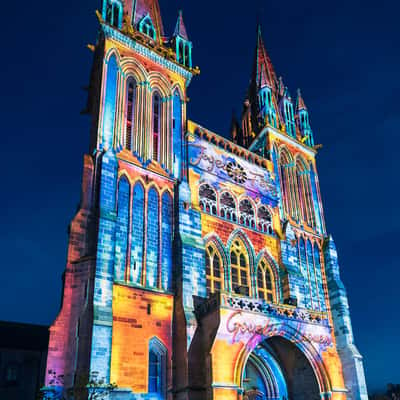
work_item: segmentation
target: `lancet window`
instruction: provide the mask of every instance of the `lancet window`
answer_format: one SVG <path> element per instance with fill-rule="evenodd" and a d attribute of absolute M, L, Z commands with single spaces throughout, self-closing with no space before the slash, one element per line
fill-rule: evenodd
<path fill-rule="evenodd" d="M 199 200 L 200 208 L 205 212 L 209 213 L 213 215 L 217 215 L 217 196 L 215 190 L 208 184 L 204 184 L 200 186 L 199 193 Z"/>
<path fill-rule="evenodd" d="M 308 170 L 303 162 L 298 161 L 296 165 L 297 185 L 298 192 L 301 205 L 302 219 L 310 226 L 315 228 L 315 214 L 312 195 L 312 191 L 310 175 L 310 171 Z"/>
<path fill-rule="evenodd" d="M 214 244 L 209 244 L 206 248 L 206 270 L 207 292 L 208 295 L 212 293 L 218 292 L 224 289 L 224 272 L 222 260 L 221 256 Z"/>
<path fill-rule="evenodd" d="M 285 151 L 281 153 L 279 169 L 280 175 L 283 205 L 285 213 L 290 216 L 296 221 L 302 221 L 314 228 L 316 225 L 316 221 L 311 180 L 310 175 L 310 171 L 307 167 L 304 161 L 298 160 L 295 164 Z"/>
<path fill-rule="evenodd" d="M 239 293 L 244 295 L 249 296 L 250 292 L 251 283 L 250 279 L 249 264 L 249 260 L 247 251 L 243 243 L 239 240 L 235 240 L 232 245 L 230 253 L 231 273 L 231 280 L 232 290 Z"/>
<path fill-rule="evenodd" d="M 260 299 L 264 299 L 269 302 L 276 302 L 275 283 L 274 276 L 271 268 L 269 264 L 263 259 L 259 264 L 257 272 L 257 276 L 258 296 Z"/>
<path fill-rule="evenodd" d="M 160 284 L 159 279 L 159 274 L 160 232 L 159 205 L 159 195 L 155 187 L 151 187 L 148 193 L 147 205 L 148 209 L 147 216 L 147 243 L 146 250 L 147 248 L 146 261 L 146 287 L 158 288 Z"/>
<path fill-rule="evenodd" d="M 184 43 L 180 40 L 179 39 L 178 52 L 179 55 L 178 62 L 182 64 L 184 63 Z"/>
<path fill-rule="evenodd" d="M 111 148 L 113 144 L 114 140 L 114 132 L 116 112 L 117 94 L 117 85 L 119 73 L 119 67 L 116 55 L 112 54 L 109 59 L 107 65 L 107 78 L 106 91 L 104 101 L 104 114 L 103 121 L 102 144 L 103 148 Z"/>
<path fill-rule="evenodd" d="M 237 221 L 237 217 L 236 206 L 235 201 L 232 195 L 228 192 L 223 192 L 220 197 L 220 216 L 229 220 L 235 222 Z"/>
<path fill-rule="evenodd" d="M 160 142 L 161 120 L 161 97 L 157 91 L 153 96 L 152 122 L 153 130 L 153 149 L 152 147 L 153 155 L 153 161 L 159 161 L 159 150 Z"/>
<path fill-rule="evenodd" d="M 134 122 L 135 114 L 135 106 L 136 84 L 134 78 L 129 78 L 127 82 L 126 97 L 126 133 L 125 148 L 132 151 L 133 145 L 133 138 L 134 136 L 133 131 L 135 127 L 135 120 Z"/>
<path fill-rule="evenodd" d="M 151 19 L 149 15 L 146 15 L 139 24 L 139 31 L 143 33 L 148 36 L 154 40 L 156 40 L 156 31 L 153 24 Z"/>
<path fill-rule="evenodd" d="M 322 280 L 321 267 L 321 258 L 320 251 L 316 243 L 313 244 L 309 239 L 305 240 L 302 236 L 298 240 L 298 250 L 300 263 L 304 278 L 306 278 L 308 291 L 305 296 L 305 306 L 312 309 L 321 311 L 326 310 Z"/>
<path fill-rule="evenodd" d="M 240 202 L 239 207 L 239 223 L 252 228 L 255 228 L 255 213 L 254 208 L 252 204 L 249 199 L 245 199 Z"/>
<path fill-rule="evenodd" d="M 129 243 L 128 236 L 129 238 L 129 225 L 130 203 L 130 183 L 126 177 L 122 177 L 118 182 L 117 203 L 116 239 L 115 240 L 117 252 L 116 253 L 114 271 L 116 281 L 125 281 L 126 275 L 127 265 L 129 261 L 127 254 Z"/>
<path fill-rule="evenodd" d="M 104 14 L 103 17 L 105 17 L 105 21 L 109 24 L 114 26 L 115 27 L 119 28 L 120 26 L 120 21 L 121 5 L 116 1 L 110 0 L 106 0 L 105 16 Z"/>
<path fill-rule="evenodd" d="M 282 191 L 283 203 L 284 209 L 287 214 L 294 217 L 294 213 L 295 205 L 293 189 L 293 164 L 286 153 L 287 152 L 282 152 L 280 158 L 280 178 Z"/>
<path fill-rule="evenodd" d="M 273 233 L 272 218 L 270 213 L 267 207 L 263 206 L 260 206 L 257 213 L 258 227 L 259 230 L 265 233 L 267 233 L 272 235 Z"/>
<path fill-rule="evenodd" d="M 166 382 L 167 352 L 164 346 L 154 337 L 149 344 L 149 357 L 148 380 L 148 392 L 151 394 L 158 394 L 157 398 L 164 398 L 166 391 Z"/>

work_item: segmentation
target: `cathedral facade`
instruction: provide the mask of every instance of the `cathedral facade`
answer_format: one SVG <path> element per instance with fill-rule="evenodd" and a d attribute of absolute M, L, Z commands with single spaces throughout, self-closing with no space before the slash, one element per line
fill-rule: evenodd
<path fill-rule="evenodd" d="M 117 386 L 106 396 L 111 399 L 220 400 L 297 400 L 340 399 L 367 400 L 362 358 L 354 344 L 346 292 L 340 278 L 337 254 L 333 239 L 326 230 L 315 158 L 319 147 L 315 144 L 307 108 L 300 92 L 292 99 L 282 80 L 276 74 L 258 28 L 253 72 L 240 121 L 232 120 L 231 140 L 217 134 L 186 118 L 187 88 L 199 69 L 192 64 L 192 46 L 180 12 L 173 36 L 165 35 L 158 0 L 104 0 L 98 14 L 100 29 L 96 45 L 91 47 L 94 53 L 87 111 L 92 116 L 91 145 L 84 162 L 80 207 L 70 225 L 68 253 L 64 279 L 62 308 L 51 328 L 45 394 L 52 399 L 60 392 L 77 386 L 84 379 L 97 382 L 99 387 L 112 383 Z M 74 396 L 87 399 L 93 387 Z"/>

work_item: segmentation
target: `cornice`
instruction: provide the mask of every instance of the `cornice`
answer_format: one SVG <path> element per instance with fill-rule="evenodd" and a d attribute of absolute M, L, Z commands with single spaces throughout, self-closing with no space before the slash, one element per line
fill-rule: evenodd
<path fill-rule="evenodd" d="M 309 156 L 314 158 L 317 153 L 315 149 L 309 147 L 303 144 L 296 139 L 288 135 L 283 133 L 277 129 L 270 126 L 266 126 L 261 132 L 256 140 L 251 144 L 250 149 L 251 151 L 252 147 L 268 133 L 270 132 L 284 142 L 286 142 Z"/>
<path fill-rule="evenodd" d="M 106 38 L 115 40 L 124 46 L 147 58 L 152 61 L 169 70 L 180 75 L 187 80 L 187 86 L 193 77 L 193 73 L 173 62 L 166 59 L 154 51 L 132 39 L 110 26 L 104 23 L 101 23 L 101 27 L 104 33 Z"/>

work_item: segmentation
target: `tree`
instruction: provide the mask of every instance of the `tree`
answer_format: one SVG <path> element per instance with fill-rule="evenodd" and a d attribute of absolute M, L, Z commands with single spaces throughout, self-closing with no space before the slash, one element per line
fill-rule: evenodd
<path fill-rule="evenodd" d="M 390 399 L 391 400 L 400 400 L 400 384 L 395 384 L 389 383 L 387 386 L 387 394 Z"/>
<path fill-rule="evenodd" d="M 98 377 L 98 372 L 92 372 L 89 376 L 84 374 L 76 376 L 74 386 L 70 388 L 65 388 L 65 383 L 64 375 L 57 374 L 57 372 L 53 370 L 48 370 L 49 380 L 49 385 L 41 389 L 39 398 L 45 400 L 74 400 L 84 398 L 90 400 L 100 400 L 107 399 L 110 393 L 116 389 L 117 385 L 114 383 L 106 383 L 104 379 Z"/>

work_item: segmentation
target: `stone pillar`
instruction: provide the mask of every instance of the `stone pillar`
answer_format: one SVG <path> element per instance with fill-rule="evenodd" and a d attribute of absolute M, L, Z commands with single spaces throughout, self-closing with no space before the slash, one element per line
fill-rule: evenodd
<path fill-rule="evenodd" d="M 112 339 L 112 327 L 113 321 L 112 308 L 114 273 L 115 232 L 116 214 L 116 191 L 118 167 L 118 162 L 113 151 L 110 150 L 104 154 L 101 161 L 100 172 L 101 179 L 100 184 L 100 205 L 99 203 L 100 214 L 98 230 L 98 241 L 96 271 L 94 287 L 94 298 L 93 300 L 94 308 L 90 371 L 91 374 L 96 373 L 99 380 L 103 379 L 109 383 Z"/>
<path fill-rule="evenodd" d="M 325 265 L 330 303 L 338 353 L 342 363 L 345 385 L 348 391 L 347 400 L 368 400 L 367 390 L 364 373 L 362 358 L 354 343 L 354 340 L 349 311 L 349 307 L 346 290 L 340 278 L 338 260 L 336 246 L 331 235 L 326 241 L 324 246 L 325 260 Z"/>

